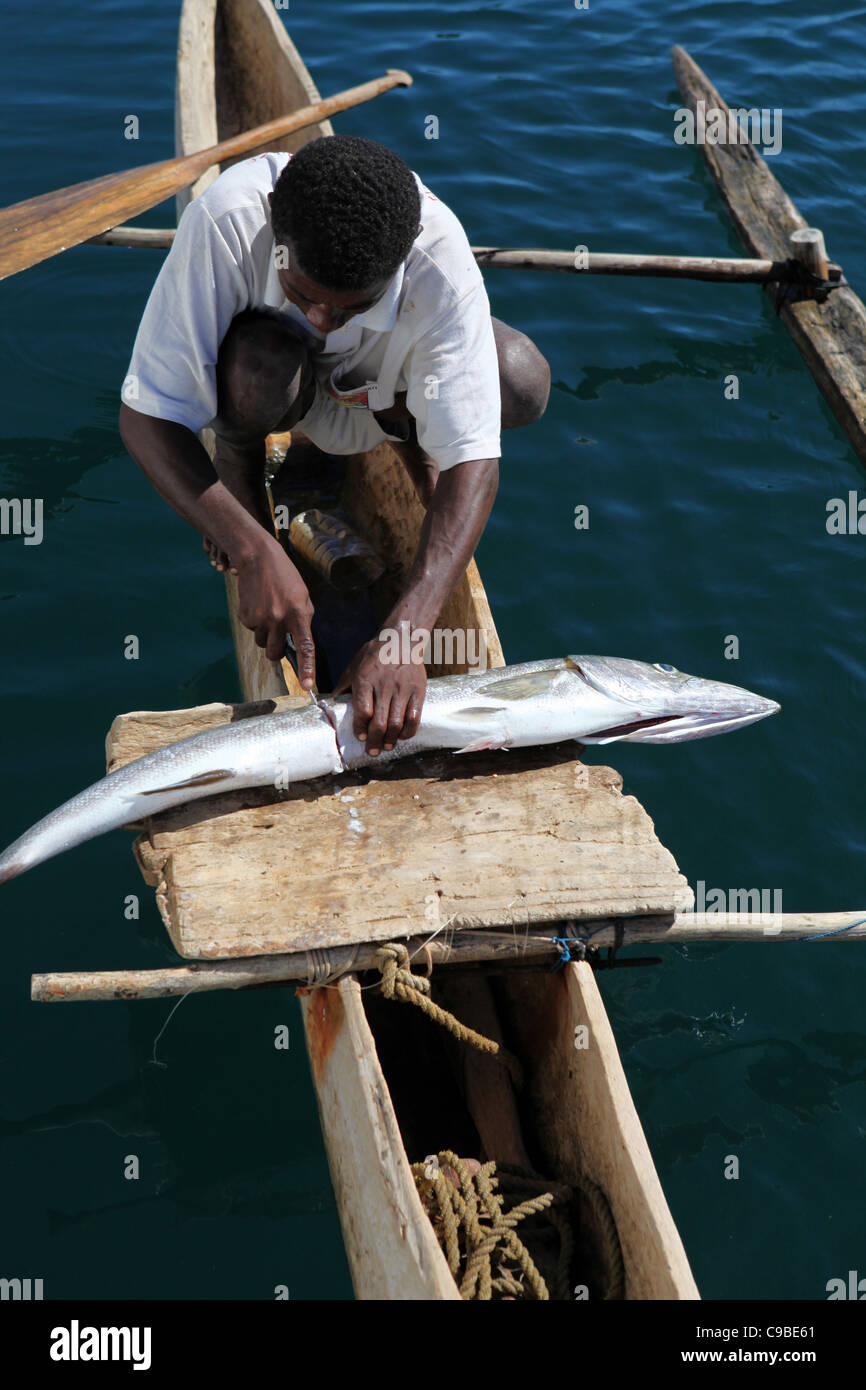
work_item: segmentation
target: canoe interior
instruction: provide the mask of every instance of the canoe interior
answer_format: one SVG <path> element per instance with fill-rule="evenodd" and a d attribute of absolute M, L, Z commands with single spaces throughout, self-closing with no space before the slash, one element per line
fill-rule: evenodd
<path fill-rule="evenodd" d="M 569 1288 L 584 1287 L 590 1302 L 609 1295 L 634 1300 L 695 1299 L 700 1298 L 627 1086 L 612 1030 L 590 965 L 571 965 L 556 974 L 543 967 L 506 967 L 477 985 L 471 982 L 472 969 L 464 972 L 464 987 L 490 989 L 502 1041 L 519 1058 L 525 1070 L 524 1084 L 516 1094 L 503 1067 L 481 1058 L 475 1064 L 487 1092 L 469 1109 L 461 1077 L 466 1045 L 455 1042 L 413 1008 L 366 994 L 367 1017 L 410 1163 L 444 1149 L 452 1149 L 462 1157 L 495 1158 L 474 1120 L 477 1113 L 489 1124 L 491 1108 L 501 1108 L 506 1090 L 514 1095 L 519 1131 L 530 1165 L 537 1173 L 574 1188 L 570 1214 L 575 1243 Z M 586 1192 L 586 1180 L 604 1195 L 615 1225 L 621 1255 L 612 1255 L 598 1210 L 598 1193 Z M 432 998 L 449 1008 L 452 972 L 433 980 Z M 550 1257 L 544 1233 L 536 1230 L 526 1239 L 531 1252 Z M 619 1260 L 625 1283 L 613 1294 Z M 589 1045 L 576 1049 L 577 1029 Z"/>
<path fill-rule="evenodd" d="M 348 976 L 335 988 L 311 990 L 301 1000 L 311 1067 L 353 1281 L 359 1298 L 454 1299 L 458 1294 L 419 1198 L 408 1163 L 449 1147 L 464 1157 L 490 1157 L 481 1131 L 495 1133 L 505 1083 L 500 1062 L 477 1071 L 470 1106 L 464 1067 L 452 1041 L 410 1005 L 386 1001 Z M 492 983 L 475 976 L 466 997 L 492 1010 L 501 1034 L 527 1064 L 527 1086 L 516 1102 L 517 1124 L 531 1162 L 546 1176 L 570 1182 L 581 1171 L 604 1186 L 622 1236 L 627 1298 L 696 1297 L 693 1281 L 628 1093 L 604 1009 L 589 967 L 569 967 L 557 976 L 520 970 Z M 338 596 L 305 571 L 315 606 L 319 689 L 326 692 L 361 642 L 373 635 L 403 585 L 416 549 L 424 512 L 395 453 L 385 444 L 363 456 L 298 463 L 290 449 L 272 484 L 272 501 L 295 512 L 310 505 L 338 512 L 374 545 L 387 568 L 370 591 Z M 176 121 L 177 153 L 190 152 L 315 99 L 318 93 L 269 0 L 184 0 L 179 37 Z M 289 664 L 267 662 L 238 618 L 235 582 L 228 577 L 227 596 L 244 699 L 261 699 L 300 691 Z M 439 617 L 440 627 L 483 632 L 490 666 L 503 665 L 503 655 L 483 585 L 473 560 Z M 597 1296 L 606 1278 L 591 1215 L 577 1196 L 574 1277 Z M 599 1044 L 580 1073 L 574 1072 L 573 1027 L 590 1019 Z M 331 130 L 324 125 L 291 137 L 288 150 Z M 467 668 L 454 659 L 430 671 L 444 675 Z M 186 197 L 197 195 L 216 173 L 209 174 Z M 434 996 L 450 985 L 433 981 Z"/>
<path fill-rule="evenodd" d="M 292 556 L 307 582 L 316 610 L 314 633 L 317 644 L 317 678 L 321 691 L 330 688 L 361 644 L 376 635 L 395 601 L 403 591 L 417 547 L 424 514 L 404 467 L 386 442 L 370 453 L 344 458 L 318 456 L 307 472 L 293 469 L 291 448 L 271 487 L 274 503 L 287 505 L 291 516 L 305 506 L 315 506 L 341 517 L 370 542 L 386 566 L 383 575 L 369 590 L 340 594 L 319 580 L 297 555 Z M 437 627 L 454 632 L 475 634 L 466 641 L 484 642 L 490 667 L 504 664 L 500 642 L 474 560 L 438 616 Z M 455 646 L 452 657 L 427 667 L 432 677 L 468 670 Z"/>
<path fill-rule="evenodd" d="M 275 117 L 316 101 L 320 96 L 272 5 L 250 5 L 243 0 L 219 0 L 216 9 L 214 36 L 214 60 L 219 101 L 217 108 L 218 140 L 222 141 Z M 293 153 L 309 141 L 332 131 L 329 122 L 288 135 L 277 144 L 267 146 Z M 276 50 L 286 61 L 269 61 L 264 57 Z"/>
<path fill-rule="evenodd" d="M 263 0 L 184 0 L 179 30 L 176 102 L 176 154 L 189 154 L 316 101 L 321 96 L 272 4 Z M 330 122 L 325 121 L 268 144 L 268 148 L 293 153 L 309 141 L 334 132 Z M 210 171 L 178 198 L 178 215 L 191 197 L 197 196 L 222 171 L 236 161 L 230 160 Z"/>
<path fill-rule="evenodd" d="M 419 1163 L 430 1155 L 449 1149 L 463 1158 L 503 1160 L 501 1155 L 488 1149 L 468 1105 L 460 1079 L 465 1045 L 431 1022 L 412 1006 L 388 1001 L 371 992 L 366 995 L 365 1011 L 394 1108 L 409 1164 Z M 569 1218 L 575 1241 L 568 1288 L 584 1285 L 591 1302 L 604 1297 L 612 1276 L 593 1211 L 575 1187 Z M 535 1123 L 534 1101 L 527 1086 L 517 1102 L 521 1133 L 532 1169 L 546 1177 L 568 1182 L 565 1165 Z M 548 1279 L 552 1275 L 559 1244 L 544 1222 L 522 1227 L 522 1238 Z M 527 982 L 525 974 L 523 980 L 516 976 L 504 988 L 493 979 L 488 981 L 501 1022 L 506 1020 L 512 1003 L 519 1015 L 520 1000 Z M 497 1105 L 503 1087 L 510 1087 L 510 1080 L 499 1065 L 480 1058 L 475 1064 L 487 1074 L 485 1107 Z M 432 997 L 447 1007 L 450 1001 L 434 979 Z M 507 1026 L 507 1042 L 521 1044 L 516 1029 Z M 542 1067 L 533 1065 L 530 1070 L 535 1079 Z M 632 1287 L 629 1296 L 639 1296 Z"/>

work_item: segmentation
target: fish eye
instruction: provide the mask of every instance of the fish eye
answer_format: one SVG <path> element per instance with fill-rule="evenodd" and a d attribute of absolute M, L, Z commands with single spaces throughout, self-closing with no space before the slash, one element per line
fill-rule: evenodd
<path fill-rule="evenodd" d="M 672 665 L 668 663 L 654 663 L 654 669 L 666 673 L 676 673 L 676 668 Z"/>

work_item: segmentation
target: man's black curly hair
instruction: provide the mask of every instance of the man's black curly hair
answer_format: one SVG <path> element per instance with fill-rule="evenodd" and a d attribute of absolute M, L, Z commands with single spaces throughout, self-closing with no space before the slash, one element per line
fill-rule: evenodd
<path fill-rule="evenodd" d="M 271 201 L 272 223 L 276 244 L 291 241 L 303 275 L 334 291 L 358 291 L 391 276 L 408 254 L 420 228 L 420 198 L 417 183 L 409 167 L 396 153 L 379 143 L 359 137 L 338 135 L 313 140 L 294 154 L 278 178 Z"/>

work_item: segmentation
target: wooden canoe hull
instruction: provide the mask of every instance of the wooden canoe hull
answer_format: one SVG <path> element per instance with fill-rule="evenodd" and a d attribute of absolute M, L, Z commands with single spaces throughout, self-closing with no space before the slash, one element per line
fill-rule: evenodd
<path fill-rule="evenodd" d="M 276 115 L 319 100 L 320 94 L 273 6 L 265 0 L 184 0 L 179 26 L 175 106 L 175 153 L 185 155 L 209 146 Z M 253 634 L 239 622 L 236 580 L 226 574 L 227 603 L 244 700 L 257 700 L 303 693 L 288 661 L 270 662 L 256 645 Z M 274 147 L 292 153 L 310 141 L 334 133 L 329 120 L 288 136 Z M 212 169 L 177 199 L 177 215 L 217 177 L 220 170 Z M 212 449 L 212 439 L 205 438 L 206 445 Z"/>
<path fill-rule="evenodd" d="M 535 1051 L 533 1090 L 541 1141 L 553 1172 L 568 1173 L 578 1161 L 587 1177 L 604 1188 L 619 1229 L 626 1258 L 626 1295 L 633 1298 L 694 1298 L 697 1293 L 676 1228 L 668 1210 L 629 1092 L 596 983 L 589 967 L 568 967 L 563 975 L 511 980 L 508 991 L 516 1021 L 526 1016 L 525 1040 Z M 338 986 L 302 992 L 301 1004 L 311 1067 L 351 1273 L 359 1299 L 452 1300 L 460 1296 L 418 1197 L 393 1103 L 358 981 L 347 977 Z M 223 135 L 316 97 L 315 87 L 268 0 L 184 0 L 178 55 L 177 133 L 179 153 L 203 147 Z M 342 501 L 352 523 L 371 541 L 389 565 L 386 585 L 399 588 L 414 555 L 423 513 L 405 473 L 388 444 L 349 461 Z M 227 596 L 244 699 L 262 699 L 299 691 L 289 663 L 268 663 L 238 619 L 235 581 L 228 579 Z M 473 560 L 439 617 L 440 626 L 483 633 L 490 665 L 502 665 L 504 658 L 486 595 Z M 574 1027 L 588 1021 L 594 1043 L 583 1066 L 565 1075 L 573 1056 Z M 547 1014 L 556 1025 L 544 1041 L 535 1024 Z M 296 145 L 329 131 L 323 127 L 295 135 Z M 453 665 L 437 668 L 437 675 L 462 668 Z"/>
<path fill-rule="evenodd" d="M 301 992 L 301 1006 L 311 1067 L 348 1260 L 356 1296 L 363 1300 L 459 1300 L 459 1293 L 420 1200 L 404 1148 L 395 1111 L 378 1058 L 375 1039 L 368 1022 L 357 980 L 349 976 L 334 986 Z"/>
<path fill-rule="evenodd" d="M 604 1191 L 615 1221 L 625 1268 L 627 1300 L 696 1299 L 700 1297 L 665 1197 L 627 1083 L 612 1030 L 591 966 L 573 962 L 554 975 L 535 972 L 504 981 L 509 1000 L 509 1020 L 519 1053 L 527 1065 L 526 1090 L 531 1099 L 533 1127 L 549 1170 L 565 1183 L 577 1185 L 583 1173 Z"/>

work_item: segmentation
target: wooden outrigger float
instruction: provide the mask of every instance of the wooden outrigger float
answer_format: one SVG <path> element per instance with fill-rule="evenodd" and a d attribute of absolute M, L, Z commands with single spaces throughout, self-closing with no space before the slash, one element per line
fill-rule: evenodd
<path fill-rule="evenodd" d="M 782 263 L 796 259 L 813 278 L 800 285 L 784 279 L 769 279 L 764 286 L 860 459 L 866 464 L 866 306 L 845 280 L 828 275 L 828 262 L 821 232 L 809 226 L 753 145 L 745 139 L 732 143 L 700 143 L 702 156 L 741 242 L 750 255 Z M 730 109 L 701 68 L 679 45 L 672 52 L 675 75 L 685 104 L 693 113 L 701 101 L 705 112 L 722 111 L 729 131 Z"/>
<path fill-rule="evenodd" d="M 456 1299 L 460 1294 L 422 1203 L 410 1165 L 433 1149 L 473 1143 L 491 1157 L 519 1158 L 523 1150 L 545 1176 L 584 1192 L 602 1191 L 612 1215 L 622 1259 L 620 1287 L 615 1274 L 601 1275 L 592 1292 L 635 1299 L 694 1298 L 698 1294 L 631 1098 L 591 966 L 582 961 L 555 973 L 518 970 L 503 977 L 497 1002 L 480 973 L 434 989 L 462 1018 L 488 1035 L 504 1029 L 526 1072 L 524 1099 L 515 1100 L 508 1070 L 497 1058 L 480 1057 L 461 1064 L 464 1097 L 438 1049 L 438 1031 L 412 1010 L 379 1000 L 352 975 L 304 993 L 301 1003 L 311 1066 L 353 1283 L 359 1298 Z M 177 76 L 177 154 L 186 154 L 318 98 L 316 88 L 268 0 L 185 0 L 181 21 Z M 373 604 L 384 607 L 412 563 L 423 513 L 397 456 L 385 444 L 372 453 L 347 460 L 338 500 L 355 530 L 371 540 L 388 567 Z M 292 667 L 268 661 L 238 619 L 235 580 L 227 578 L 228 601 L 243 696 L 248 702 L 301 695 Z M 503 664 L 501 648 L 485 592 L 473 561 L 439 618 L 440 627 L 483 633 L 491 665 Z M 333 609 L 327 629 L 351 644 L 358 615 Z M 292 135 L 283 148 L 292 150 L 331 131 L 327 123 Z M 591 1230 L 599 1204 L 577 1196 L 574 1214 Z M 278 500 L 297 510 L 289 469 Z M 320 667 L 335 669 L 343 654 L 322 649 Z M 591 1046 L 575 1052 L 575 1029 L 588 1028 Z M 316 594 L 317 612 L 330 605 L 329 595 Z M 215 174 L 215 170 L 190 191 L 195 197 Z M 442 1120 L 438 1141 L 432 1135 L 434 1116 Z M 453 664 L 436 668 L 442 674 L 466 668 Z M 497 1154 L 497 1137 L 509 1151 Z"/>

